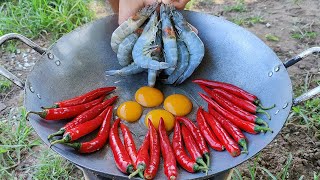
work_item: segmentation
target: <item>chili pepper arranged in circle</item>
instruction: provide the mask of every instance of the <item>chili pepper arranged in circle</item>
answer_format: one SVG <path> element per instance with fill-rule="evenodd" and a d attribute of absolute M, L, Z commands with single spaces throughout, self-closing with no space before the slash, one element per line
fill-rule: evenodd
<path fill-rule="evenodd" d="M 181 130 L 180 124 L 177 120 L 175 123 L 173 139 L 172 140 L 172 144 L 173 150 L 175 154 L 176 159 L 181 166 L 187 171 L 193 173 L 202 170 L 206 171 L 209 169 L 198 165 L 197 162 L 188 156 L 186 151 L 184 150 L 181 132 Z"/>
<path fill-rule="evenodd" d="M 60 120 L 72 118 L 91 108 L 100 103 L 103 101 L 104 97 L 100 97 L 100 98 L 93 101 L 89 102 L 85 104 L 78 105 L 69 107 L 58 108 L 52 109 L 46 109 L 42 111 L 38 112 L 30 111 L 28 112 L 27 116 L 30 114 L 36 114 L 40 116 L 42 118 L 46 120 Z"/>
<path fill-rule="evenodd" d="M 56 136 L 64 134 L 64 132 L 69 130 L 83 123 L 93 119 L 94 118 L 102 112 L 106 107 L 111 105 L 117 100 L 118 96 L 115 96 L 101 103 L 96 105 L 90 109 L 83 112 L 76 117 L 71 121 L 68 123 L 58 131 L 57 132 L 50 135 L 48 137 L 49 140 Z"/>
<path fill-rule="evenodd" d="M 104 88 L 99 88 L 91 91 L 82 95 L 75 97 L 71 99 L 69 99 L 62 101 L 54 103 L 54 105 L 50 107 L 41 107 L 44 109 L 55 108 L 68 107 L 77 105 L 86 103 L 96 99 L 101 96 L 111 92 L 112 91 L 116 89 L 116 87 L 102 87 Z"/>
<path fill-rule="evenodd" d="M 63 144 L 66 143 L 76 140 L 90 133 L 99 127 L 102 123 L 104 119 L 107 114 L 112 114 L 112 106 L 110 106 L 106 108 L 102 113 L 92 120 L 88 121 L 73 128 L 65 132 L 62 139 L 52 142 L 51 145 L 53 145 L 59 143 Z"/>
<path fill-rule="evenodd" d="M 187 127 L 183 124 L 181 126 L 181 131 L 182 135 L 185 145 L 185 146 L 191 157 L 194 160 L 202 166 L 206 168 L 208 168 L 208 167 L 204 161 L 200 152 L 200 150 L 196 143 L 196 142 L 191 134 L 191 133 Z"/>
<path fill-rule="evenodd" d="M 271 109 L 275 107 L 275 105 L 272 106 L 272 107 L 265 109 L 265 110 L 258 106 L 257 106 L 250 102 L 246 100 L 241 99 L 236 96 L 221 89 L 212 89 L 211 91 L 216 93 L 228 100 L 234 104 L 238 107 L 250 113 L 254 114 L 261 113 L 265 114 L 268 118 L 270 120 L 271 118 L 269 113 L 265 111 Z"/>
<path fill-rule="evenodd" d="M 161 117 L 160 119 L 160 123 L 158 128 L 159 132 L 160 142 L 161 152 L 164 162 L 164 172 L 168 179 L 170 180 L 174 180 L 177 178 L 178 172 L 175 156 L 172 148 L 170 144 L 169 138 L 167 134 L 167 132 L 165 128 L 164 121 Z"/>
<path fill-rule="evenodd" d="M 234 85 L 228 83 L 215 81 L 203 79 L 196 79 L 191 82 L 193 82 L 199 85 L 203 85 L 212 88 L 222 89 L 243 99 L 253 103 L 260 106 L 263 109 L 267 109 L 269 108 L 264 108 L 261 104 L 259 99 L 254 95 Z"/>
<path fill-rule="evenodd" d="M 114 123 L 111 128 L 109 136 L 110 136 L 109 141 L 110 146 L 113 153 L 117 168 L 122 172 L 126 174 L 131 174 L 134 170 L 133 164 L 124 146 L 121 141 L 120 136 L 119 138 L 118 128 L 120 121 L 119 117 Z"/>
<path fill-rule="evenodd" d="M 132 162 L 136 162 L 137 157 L 137 153 L 136 146 L 131 133 L 130 132 L 129 128 L 124 124 L 122 123 L 120 123 L 120 127 L 122 132 L 124 143 L 125 148 L 126 148 L 129 155 L 132 161 Z"/>
<path fill-rule="evenodd" d="M 149 130 L 150 142 L 150 162 L 145 171 L 144 176 L 147 179 L 154 179 L 158 170 L 159 165 L 160 161 L 160 146 L 159 137 L 157 131 L 154 126 L 151 120 L 149 118 L 148 121 Z"/>
<path fill-rule="evenodd" d="M 101 126 L 100 127 L 99 131 L 96 137 L 90 141 L 81 143 L 66 143 L 65 145 L 72 147 L 77 150 L 81 153 L 91 153 L 97 151 L 103 147 L 106 143 L 108 139 L 109 135 L 110 125 L 111 127 L 112 111 L 113 107 L 111 106 L 108 110 L 106 115 Z"/>
<path fill-rule="evenodd" d="M 244 135 L 240 129 L 228 120 L 226 119 L 218 113 L 209 105 L 208 109 L 210 114 L 215 117 L 215 121 L 216 119 L 223 127 L 239 145 L 243 147 L 243 149 L 242 153 L 248 153 L 247 148 L 247 143 L 245 135 Z"/>
<path fill-rule="evenodd" d="M 207 166 L 210 166 L 210 152 L 205 140 L 202 136 L 200 131 L 194 123 L 189 119 L 185 117 L 177 117 L 176 119 L 184 124 L 191 132 L 193 137 L 198 144 L 196 146 L 200 149 L 201 155 L 205 157 L 206 158 Z"/>
<path fill-rule="evenodd" d="M 257 125 L 251 122 L 245 121 L 230 113 L 219 105 L 213 100 L 209 97 L 201 93 L 199 93 L 200 96 L 206 101 L 207 101 L 210 106 L 211 106 L 219 113 L 230 121 L 235 125 L 240 128 L 240 129 L 252 134 L 257 134 L 261 132 L 268 131 L 273 132 L 270 128 Z"/>
<path fill-rule="evenodd" d="M 136 161 L 134 163 L 136 167 L 136 171 L 132 172 L 128 177 L 130 179 L 136 175 L 139 174 L 140 177 L 144 179 L 144 171 L 149 164 L 150 159 L 148 151 L 149 151 L 150 141 L 149 132 L 151 131 L 148 131 L 147 135 L 145 137 L 144 141 L 139 150 L 138 153 Z"/>
<path fill-rule="evenodd" d="M 211 147 L 212 148 L 218 151 L 223 151 L 225 148 L 219 141 L 212 131 L 211 130 L 207 123 L 206 124 L 205 119 L 202 111 L 204 110 L 200 106 L 197 112 L 197 117 L 196 119 L 199 126 L 199 130 L 200 129 L 202 130 L 200 131 L 204 138 Z"/>
<path fill-rule="evenodd" d="M 255 115 L 249 113 L 236 106 L 230 102 L 224 99 L 219 95 L 215 93 L 209 89 L 204 86 L 201 86 L 202 89 L 213 99 L 222 107 L 229 111 L 231 113 L 246 121 L 264 125 L 268 127 L 268 124 L 263 120 Z"/>
<path fill-rule="evenodd" d="M 220 141 L 221 142 L 222 142 L 226 149 L 231 155 L 231 156 L 235 157 L 240 155 L 240 149 L 237 144 L 230 136 L 227 132 L 218 121 L 215 120 L 213 116 L 205 111 L 203 111 L 203 113 L 207 122 Z"/>

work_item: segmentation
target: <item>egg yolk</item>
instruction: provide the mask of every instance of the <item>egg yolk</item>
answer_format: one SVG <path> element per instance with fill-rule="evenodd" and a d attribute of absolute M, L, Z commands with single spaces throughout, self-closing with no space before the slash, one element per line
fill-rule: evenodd
<path fill-rule="evenodd" d="M 190 113 L 192 109 L 192 103 L 189 98 L 181 94 L 174 94 L 167 97 L 164 102 L 164 109 L 168 111 L 174 115 L 179 116 L 184 116 Z"/>
<path fill-rule="evenodd" d="M 128 101 L 123 103 L 118 107 L 117 112 L 117 116 L 122 119 L 129 122 L 134 122 L 138 120 L 141 117 L 142 113 L 142 109 L 141 105 L 136 102 L 132 101 Z"/>
<path fill-rule="evenodd" d="M 148 119 L 150 119 L 155 128 L 158 129 L 159 124 L 160 122 L 160 118 L 162 117 L 164 121 L 165 125 L 166 131 L 168 131 L 172 130 L 174 126 L 175 120 L 174 116 L 169 112 L 165 110 L 161 109 L 155 109 L 157 110 L 153 110 L 148 113 L 145 118 L 145 123 L 148 128 Z"/>
<path fill-rule="evenodd" d="M 155 107 L 160 105 L 163 101 L 164 97 L 161 91 L 155 88 L 144 86 L 146 87 L 142 87 L 136 91 L 135 96 L 135 100 L 140 104 L 145 107 Z"/>

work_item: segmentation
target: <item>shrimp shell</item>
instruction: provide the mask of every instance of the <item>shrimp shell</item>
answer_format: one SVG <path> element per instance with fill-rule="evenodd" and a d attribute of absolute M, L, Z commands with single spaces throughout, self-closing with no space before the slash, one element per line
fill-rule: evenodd
<path fill-rule="evenodd" d="M 169 18 L 170 13 L 171 5 L 161 4 L 160 10 L 160 14 L 162 26 L 162 36 L 164 47 L 164 54 L 165 60 L 170 66 L 169 68 L 164 70 L 165 74 L 170 75 L 172 74 L 176 67 L 178 59 L 178 53 L 176 36 L 170 17 Z"/>
<path fill-rule="evenodd" d="M 165 62 L 159 62 L 155 60 L 152 59 L 151 55 L 151 51 L 147 50 L 150 49 L 151 45 L 155 40 L 158 29 L 157 24 L 158 26 L 157 13 L 156 11 L 150 18 L 149 22 L 147 24 L 144 29 L 142 34 L 138 39 L 133 49 L 132 54 L 135 64 L 143 68 L 148 69 L 156 70 L 165 69 L 169 67 L 169 64 Z"/>
<path fill-rule="evenodd" d="M 204 56 L 205 52 L 204 44 L 203 43 L 196 33 L 192 30 L 185 19 L 181 13 L 175 10 L 172 10 L 172 17 L 175 24 L 175 27 L 177 31 L 179 38 L 181 38 L 184 42 L 185 43 L 190 55 L 189 59 L 189 63 L 187 68 L 183 74 L 179 77 L 175 84 L 180 84 L 185 81 L 188 77 L 190 77 L 197 67 L 198 67 L 202 60 Z"/>
<path fill-rule="evenodd" d="M 111 41 L 111 45 L 112 49 L 114 52 L 118 52 L 118 49 L 121 42 L 129 35 L 139 28 L 149 17 L 155 10 L 158 5 L 158 3 L 154 3 L 154 4 L 147 6 L 142 9 L 134 15 L 130 17 L 117 28 L 112 34 Z"/>
<path fill-rule="evenodd" d="M 174 84 L 177 79 L 181 76 L 188 66 L 189 62 L 189 53 L 187 48 L 185 44 L 182 40 L 178 39 L 177 41 L 178 49 L 178 59 L 177 66 L 175 70 L 167 79 L 161 81 L 165 84 Z"/>
<path fill-rule="evenodd" d="M 154 60 L 159 61 L 161 61 L 162 49 L 162 36 L 161 27 L 156 34 L 156 39 L 154 43 L 155 47 L 156 47 L 151 54 Z M 153 87 L 155 87 L 154 86 L 156 82 L 157 77 L 159 73 L 159 71 L 157 70 L 148 69 L 148 86 Z"/>
<path fill-rule="evenodd" d="M 132 33 L 132 34 L 128 36 L 123 40 L 119 46 L 117 56 L 118 61 L 121 66 L 125 66 L 129 65 L 132 61 L 132 50 L 134 46 L 134 45 L 139 37 L 140 36 L 136 33 Z"/>

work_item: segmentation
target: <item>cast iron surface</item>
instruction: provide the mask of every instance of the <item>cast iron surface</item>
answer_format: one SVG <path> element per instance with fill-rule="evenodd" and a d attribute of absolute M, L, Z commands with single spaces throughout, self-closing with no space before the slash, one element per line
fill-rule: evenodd
<path fill-rule="evenodd" d="M 204 42 L 206 49 L 206 54 L 200 66 L 188 80 L 181 85 L 176 87 L 159 84 L 155 85 L 162 90 L 165 95 L 173 93 L 184 93 L 193 99 L 194 106 L 192 114 L 188 117 L 194 118 L 195 111 L 199 105 L 206 107 L 204 101 L 196 94 L 202 90 L 190 81 L 195 78 L 213 79 L 234 84 L 258 96 L 266 107 L 275 103 L 277 107 L 269 111 L 272 117 L 271 121 L 267 120 L 274 133 L 270 133 L 255 135 L 246 134 L 249 142 L 249 154 L 233 158 L 226 151 L 222 152 L 211 151 L 211 170 L 206 178 L 238 165 L 247 160 L 260 151 L 272 141 L 282 128 L 288 116 L 292 103 L 292 86 L 287 71 L 274 52 L 259 39 L 250 32 L 223 19 L 209 15 L 193 12 L 184 12 L 185 16 L 191 24 L 198 28 L 200 37 Z M 133 99 L 135 91 L 142 86 L 147 85 L 147 78 L 146 73 L 128 77 L 105 77 L 105 71 L 119 68 L 115 53 L 111 50 L 110 43 L 111 34 L 117 26 L 117 16 L 110 16 L 103 19 L 98 20 L 74 31 L 58 40 L 56 44 L 50 47 L 34 67 L 27 79 L 25 90 L 25 107 L 29 110 L 41 110 L 40 106 L 47 106 L 56 101 L 72 97 L 102 86 L 116 86 L 119 88 L 112 94 L 120 96 L 116 106 L 124 101 Z M 74 163 L 107 177 L 126 178 L 116 167 L 113 158 L 112 153 L 108 145 L 98 152 L 86 155 L 82 155 L 69 148 L 61 145 L 51 147 L 59 154 Z M 51 122 L 43 120 L 35 115 L 31 115 L 30 120 L 33 127 L 44 142 L 48 145 L 47 136 L 62 127 L 67 121 L 59 122 Z M 147 129 L 142 122 L 128 125 L 134 133 L 136 142 L 139 147 Z M 180 168 L 179 179 L 193 179 L 206 177 L 204 173 L 190 174 Z M 164 179 L 163 169 L 161 165 L 156 179 Z M 93 138 L 94 134 L 80 140 L 83 141 Z M 151 109 L 145 109 L 145 113 Z M 260 116 L 265 120 L 265 116 Z"/>

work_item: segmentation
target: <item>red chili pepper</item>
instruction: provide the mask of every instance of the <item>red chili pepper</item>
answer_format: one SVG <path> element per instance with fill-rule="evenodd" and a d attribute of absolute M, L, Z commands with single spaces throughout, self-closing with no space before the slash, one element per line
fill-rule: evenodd
<path fill-rule="evenodd" d="M 268 128 L 268 124 L 263 120 L 255 115 L 249 113 L 236 106 L 230 102 L 226 100 L 221 96 L 212 91 L 206 87 L 201 85 L 201 88 L 213 99 L 221 106 L 227 110 L 234 115 L 246 121 L 255 123 L 260 124 L 266 125 Z"/>
<path fill-rule="evenodd" d="M 267 112 L 260 107 L 255 105 L 252 103 L 246 100 L 241 99 L 236 96 L 221 89 L 212 89 L 212 92 L 216 93 L 228 100 L 238 107 L 253 114 L 262 113 L 263 113 L 269 118 L 267 119 L 271 119 L 271 118 L 268 112 Z M 267 110 L 275 107 L 275 105 L 271 107 L 267 109 Z"/>
<path fill-rule="evenodd" d="M 131 133 L 129 129 L 125 124 L 121 123 L 120 122 L 120 127 L 122 132 L 125 148 L 126 148 L 129 155 L 132 161 L 132 162 L 136 162 L 137 156 L 137 152 L 135 143 Z"/>
<path fill-rule="evenodd" d="M 146 135 L 143 143 L 140 148 L 138 152 L 137 158 L 134 164 L 135 164 L 136 168 L 136 171 L 132 172 L 129 176 L 128 178 L 130 179 L 136 175 L 139 174 L 140 177 L 144 179 L 144 171 L 149 165 L 150 157 L 148 151 L 149 151 L 150 141 L 149 132 L 151 131 L 148 131 L 147 135 Z"/>
<path fill-rule="evenodd" d="M 98 98 L 99 97 L 103 95 L 105 95 L 116 89 L 116 87 L 102 87 L 104 88 L 99 88 L 91 91 L 82 95 L 75 97 L 71 99 L 66 100 L 54 103 L 55 104 L 51 107 L 48 108 L 55 108 L 68 107 L 83 104 L 91 101 Z M 49 109 L 44 107 L 43 107 L 45 109 Z"/>
<path fill-rule="evenodd" d="M 133 164 L 127 151 L 126 150 L 119 137 L 118 128 L 120 121 L 120 119 L 117 119 L 112 126 L 111 129 L 109 136 L 110 136 L 109 141 L 110 146 L 113 153 L 114 158 L 116 163 L 116 165 L 121 172 L 128 174 L 132 173 L 134 170 Z"/>
<path fill-rule="evenodd" d="M 240 128 L 240 129 L 252 134 L 256 134 L 260 132 L 269 131 L 273 132 L 272 131 L 271 129 L 267 127 L 263 127 L 255 124 L 254 123 L 242 120 L 236 116 L 230 113 L 209 97 L 201 93 L 199 93 L 200 96 L 206 101 L 207 101 L 210 106 L 211 106 L 219 113 L 230 121 L 235 125 Z"/>
<path fill-rule="evenodd" d="M 50 135 L 48 137 L 49 140 L 53 138 L 55 136 L 62 135 L 64 132 L 69 130 L 83 123 L 93 119 L 94 118 L 102 112 L 106 107 L 111 105 L 115 102 L 118 97 L 119 96 L 115 96 L 97 105 L 96 105 L 90 109 L 83 112 L 71 121 L 68 123 L 58 131 L 57 132 Z"/>
<path fill-rule="evenodd" d="M 200 152 L 200 151 L 199 147 L 198 147 L 196 142 L 191 133 L 189 129 L 184 125 L 182 125 L 181 128 L 182 135 L 184 142 L 185 146 L 191 157 L 194 160 L 202 166 L 206 168 L 208 168 L 207 164 L 204 161 Z"/>
<path fill-rule="evenodd" d="M 201 155 L 205 157 L 207 161 L 207 166 L 210 166 L 210 152 L 205 140 L 202 136 L 200 131 L 196 125 L 189 119 L 185 117 L 177 117 L 177 120 L 181 122 L 187 126 L 187 127 L 191 132 L 193 137 L 197 143 L 198 148 L 200 149 Z"/>
<path fill-rule="evenodd" d="M 210 114 L 214 116 L 215 118 L 223 127 L 233 138 L 239 145 L 243 147 L 243 153 L 248 153 L 247 148 L 247 140 L 245 136 L 240 129 L 228 120 L 223 117 L 223 116 L 218 113 L 209 105 L 208 109 Z"/>
<path fill-rule="evenodd" d="M 150 138 L 150 161 L 149 165 L 146 169 L 144 175 L 144 177 L 147 179 L 154 179 L 158 170 L 159 165 L 160 161 L 160 144 L 158 135 L 157 131 L 152 123 L 153 122 L 149 119 L 148 118 L 149 123 L 148 123 L 150 134 L 149 132 Z"/>
<path fill-rule="evenodd" d="M 197 112 L 197 120 L 199 127 L 201 133 L 209 145 L 214 149 L 218 151 L 223 151 L 225 148 L 219 141 L 215 135 L 212 132 L 210 128 L 206 122 L 202 111 L 204 110 L 200 106 Z"/>
<path fill-rule="evenodd" d="M 111 113 L 112 114 L 113 107 L 111 106 L 109 106 L 100 114 L 95 118 L 94 119 L 81 124 L 65 132 L 62 139 L 52 142 L 51 145 L 53 145 L 59 143 L 63 144 L 66 143 L 77 140 L 78 139 L 90 133 L 99 127 L 102 123 L 106 115 Z"/>
<path fill-rule="evenodd" d="M 80 152 L 81 153 L 91 153 L 97 151 L 103 147 L 106 143 L 109 135 L 110 125 L 112 124 L 110 124 L 112 117 L 112 106 L 104 118 L 103 122 L 96 137 L 92 140 L 87 142 L 79 143 L 66 143 L 66 145 L 67 145 L 74 148 Z"/>
<path fill-rule="evenodd" d="M 212 88 L 217 88 L 222 89 L 231 93 L 243 99 L 247 100 L 256 104 L 259 104 L 259 100 L 255 95 L 251 94 L 248 92 L 234 85 L 228 83 L 215 81 L 203 79 L 195 79 L 197 80 L 193 80 L 192 82 Z"/>
<path fill-rule="evenodd" d="M 164 162 L 164 172 L 168 179 L 170 180 L 174 180 L 177 178 L 178 174 L 178 169 L 177 169 L 175 156 L 172 148 L 170 144 L 169 138 L 166 131 L 163 118 L 161 118 L 160 121 L 159 128 L 158 126 L 160 141 L 161 152 Z"/>
<path fill-rule="evenodd" d="M 177 120 L 175 123 L 173 139 L 172 140 L 172 144 L 173 150 L 175 154 L 176 159 L 181 166 L 187 171 L 192 173 L 196 172 L 200 170 L 207 170 L 207 168 L 201 167 L 197 164 L 197 162 L 188 156 L 186 151 L 184 149 L 182 140 L 180 123 Z"/>
<path fill-rule="evenodd" d="M 240 149 L 237 144 L 230 136 L 227 132 L 218 121 L 216 121 L 214 117 L 210 114 L 205 111 L 203 111 L 203 113 L 207 123 L 209 124 L 213 131 L 220 141 L 221 142 L 223 143 L 227 150 L 231 155 L 231 156 L 235 157 L 240 155 Z"/>
<path fill-rule="evenodd" d="M 36 112 L 32 111 L 28 112 L 27 117 L 28 115 L 29 114 L 36 114 L 40 116 L 42 118 L 48 120 L 62 120 L 72 118 L 93 107 L 103 101 L 104 97 L 100 97 L 100 98 L 85 104 L 78 105 L 69 107 L 60 108 L 50 109 L 46 109 L 40 112 Z"/>

